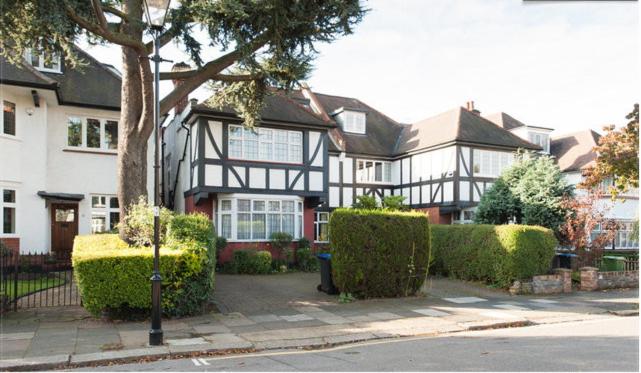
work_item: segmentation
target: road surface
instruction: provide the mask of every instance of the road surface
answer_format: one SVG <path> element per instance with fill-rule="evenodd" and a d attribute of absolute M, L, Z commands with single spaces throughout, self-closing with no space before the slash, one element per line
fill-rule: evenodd
<path fill-rule="evenodd" d="M 106 367 L 92 368 L 97 370 L 124 371 L 461 371 L 465 370 L 484 371 L 639 371 L 639 317 L 613 317 L 608 319 L 517 328 L 458 333 L 439 337 L 387 340 L 314 351 L 280 351 L 211 358 L 166 360 L 142 364 L 130 364 Z"/>

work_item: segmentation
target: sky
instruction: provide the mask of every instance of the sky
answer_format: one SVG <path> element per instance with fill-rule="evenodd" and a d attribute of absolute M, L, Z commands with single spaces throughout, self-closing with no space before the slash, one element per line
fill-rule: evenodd
<path fill-rule="evenodd" d="M 363 3 L 370 10 L 352 35 L 344 36 L 330 44 L 319 44 L 315 68 L 307 82 L 317 92 L 357 98 L 399 122 L 410 123 L 441 113 L 472 100 L 482 115 L 502 111 L 527 124 L 554 128 L 558 134 L 591 128 L 599 131 L 606 124 L 624 125 L 625 117 L 639 97 L 639 51 L 641 47 L 639 36 L 639 2 L 611 1 L 530 2 L 518 0 L 370 0 Z M 120 67 L 120 49 L 116 47 L 90 47 L 84 44 L 88 51 L 101 61 Z M 187 59 L 177 46 L 170 44 L 161 50 L 163 57 L 177 61 Z M 200 90 L 191 96 L 200 99 L 207 98 L 210 92 Z M 171 83 L 165 81 L 161 94 L 168 91 Z M 208 50 L 208 55 L 215 56 L 220 51 Z M 171 67 L 169 63 L 162 66 L 163 72 Z"/>

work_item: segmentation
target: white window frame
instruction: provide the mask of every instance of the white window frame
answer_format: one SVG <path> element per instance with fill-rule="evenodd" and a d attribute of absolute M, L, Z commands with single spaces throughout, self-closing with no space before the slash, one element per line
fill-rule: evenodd
<path fill-rule="evenodd" d="M 343 129 L 346 132 L 360 134 L 366 134 L 366 113 L 357 111 L 345 110 L 338 115 L 340 115 Z"/>
<path fill-rule="evenodd" d="M 98 233 L 109 232 L 111 231 L 111 213 L 120 213 L 119 207 L 111 207 L 111 199 L 115 198 L 117 202 L 118 200 L 116 195 L 92 194 L 90 201 L 90 222 L 91 230 L 92 234 Z M 94 225 L 93 218 L 94 214 L 99 214 L 105 216 L 105 230 L 101 231 L 94 231 Z M 104 206 L 94 207 L 93 202 L 94 197 L 100 198 L 104 198 L 105 202 Z"/>
<path fill-rule="evenodd" d="M 460 210 L 457 215 L 457 219 L 452 219 L 452 224 L 472 224 L 474 223 L 473 216 L 472 219 L 467 219 L 465 218 L 465 214 L 466 212 L 470 212 L 474 215 L 476 213 L 476 209 L 475 207 L 473 208 L 469 208 Z"/>
<path fill-rule="evenodd" d="M 118 131 L 120 131 L 118 119 L 108 118 L 103 118 L 95 116 L 84 116 L 69 114 L 67 116 L 66 127 L 64 132 L 65 138 L 65 145 L 67 149 L 79 149 L 91 151 L 100 151 L 117 153 L 118 133 L 116 137 L 116 148 L 109 148 L 106 139 L 106 126 L 107 122 L 115 122 Z M 87 133 L 88 120 L 97 120 L 100 124 L 100 147 L 87 147 L 87 139 L 88 131 Z M 78 119 L 81 123 L 81 145 L 71 145 L 69 142 L 69 125 L 72 119 Z"/>
<path fill-rule="evenodd" d="M 1 114 L 0 115 L 0 136 L 5 136 L 11 138 L 16 138 L 18 137 L 18 133 L 17 112 L 17 104 L 13 101 L 4 98 L 1 99 L 3 105 L 3 109 Z M 15 134 L 11 134 L 5 133 L 4 122 L 4 108 L 5 102 L 12 104 L 13 104 L 14 108 L 14 126 Z"/>
<path fill-rule="evenodd" d="M 25 52 L 25 58 L 28 64 L 32 66 L 38 70 L 42 72 L 56 73 L 61 74 L 62 72 L 62 60 L 60 55 L 56 53 L 52 58 L 52 62 L 56 62 L 57 68 L 45 67 L 45 56 L 44 51 L 38 55 L 38 66 L 32 65 L 32 60 L 33 50 L 28 48 Z"/>
<path fill-rule="evenodd" d="M 0 237 L 10 238 L 19 237 L 18 224 L 18 217 L 19 211 L 18 207 L 19 193 L 17 189 L 18 188 L 5 186 L 0 186 Z M 13 208 L 14 210 L 15 229 L 14 232 L 8 233 L 4 233 L 4 208 Z M 4 202 L 4 190 L 10 190 L 14 192 L 15 200 L 14 202 Z"/>
<path fill-rule="evenodd" d="M 278 232 L 282 232 L 283 227 L 282 214 L 282 201 L 294 201 L 294 211 L 284 213 L 294 215 L 294 231 L 293 240 L 296 241 L 304 236 L 304 199 L 297 196 L 271 196 L 261 195 L 235 194 L 233 195 L 220 195 L 217 204 L 217 214 L 216 218 L 217 224 L 217 232 L 222 236 L 222 220 L 224 215 L 231 216 L 231 233 L 229 237 L 225 237 L 230 242 L 269 242 L 271 233 L 268 228 L 269 215 L 279 215 L 280 229 Z M 238 239 L 238 213 L 243 214 L 250 214 L 250 226 L 249 237 L 253 237 L 253 214 L 265 214 L 265 239 Z M 238 200 L 250 200 L 250 211 L 238 211 Z M 269 202 L 279 202 L 279 211 L 269 211 Z M 255 201 L 260 201 L 264 202 L 264 210 L 259 211 L 255 209 Z M 222 210 L 223 201 L 230 201 L 231 205 L 231 210 Z"/>
<path fill-rule="evenodd" d="M 549 153 L 550 149 L 550 135 L 547 133 L 535 131 L 528 131 L 528 139 L 530 142 L 540 146 L 543 148 L 543 152 L 548 153 Z M 538 140 L 537 138 L 538 135 Z"/>
<path fill-rule="evenodd" d="M 277 163 L 298 164 L 303 164 L 303 132 L 269 128 L 265 128 L 249 129 L 241 125 L 228 125 L 228 139 L 227 143 L 228 149 L 228 159 L 234 159 Z M 246 155 L 246 148 L 245 143 L 249 141 L 256 141 L 256 157 L 250 157 Z M 285 160 L 277 160 L 275 155 L 276 153 L 276 144 L 286 145 L 286 153 Z M 232 141 L 239 141 L 241 150 L 240 157 L 231 155 Z M 268 145 L 271 150 L 270 157 L 265 158 L 261 157 L 261 145 Z M 280 141 L 276 141 L 276 133 L 285 134 L 287 139 L 287 143 Z M 250 131 L 256 132 L 256 140 L 246 139 Z M 232 129 L 240 129 L 240 137 L 232 136 Z M 267 134 L 269 134 L 271 139 L 267 141 Z M 296 146 L 299 150 L 296 152 Z"/>
<path fill-rule="evenodd" d="M 326 211 L 316 211 L 315 214 L 314 228 L 315 230 L 314 242 L 319 243 L 328 243 L 329 241 L 329 220 L 331 213 L 332 212 Z M 328 229 L 328 235 L 327 240 L 319 240 L 316 238 L 320 237 L 320 229 L 321 225 L 327 225 Z M 325 220 L 320 218 L 324 215 L 328 216 Z"/>
<path fill-rule="evenodd" d="M 392 162 L 379 160 L 369 159 L 356 159 L 356 183 L 381 184 L 392 184 Z M 382 180 L 377 182 L 376 177 L 376 164 L 381 164 L 381 172 Z M 359 166 L 362 162 L 364 166 L 368 162 L 372 162 L 372 173 L 366 172 L 365 166 L 361 170 Z M 388 172 L 385 172 L 387 168 Z"/>
<path fill-rule="evenodd" d="M 479 177 L 498 178 L 504 170 L 510 167 L 514 162 L 514 157 L 513 153 L 483 149 L 473 149 L 473 157 L 472 168 L 473 176 Z M 489 170 L 484 169 L 483 154 L 487 154 L 489 158 L 489 162 L 487 166 L 489 166 Z M 477 163 L 479 166 L 479 170 L 477 173 L 476 168 Z M 492 171 L 495 165 L 497 173 Z M 495 160 L 497 164 L 493 164 Z"/>

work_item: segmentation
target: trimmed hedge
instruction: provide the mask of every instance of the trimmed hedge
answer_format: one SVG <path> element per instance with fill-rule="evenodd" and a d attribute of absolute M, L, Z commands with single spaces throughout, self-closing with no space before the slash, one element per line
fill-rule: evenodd
<path fill-rule="evenodd" d="M 341 292 L 352 294 L 359 297 L 392 297 L 409 295 L 414 293 L 422 286 L 429 264 L 430 250 L 428 220 L 425 214 L 416 212 L 404 212 L 381 210 L 337 209 L 331 215 L 329 223 L 331 233 L 330 240 L 332 258 L 333 280 Z"/>
<path fill-rule="evenodd" d="M 502 287 L 508 287 L 516 280 L 529 278 L 535 275 L 543 274 L 549 271 L 557 242 L 552 231 L 543 227 L 519 225 L 482 225 L 471 224 L 467 225 L 430 225 L 435 271 L 464 280 L 479 280 Z"/>
<path fill-rule="evenodd" d="M 231 272 L 241 274 L 267 274 L 271 272 L 272 268 L 272 256 L 270 252 L 265 250 L 256 250 L 248 249 L 246 250 L 238 250 L 234 252 L 231 264 Z"/>
<path fill-rule="evenodd" d="M 153 247 L 130 247 L 115 234 L 81 235 L 75 238 L 72 260 L 75 276 L 82 299 L 84 307 L 95 316 L 99 316 L 103 310 L 109 311 L 113 317 L 128 317 L 149 314 L 151 306 L 151 289 L 150 278 L 153 268 Z M 160 249 L 160 270 L 162 278 L 162 303 L 163 313 L 168 316 L 180 316 L 198 313 L 211 296 L 214 284 L 215 252 L 213 245 L 213 232 L 210 224 L 203 221 L 206 217 L 195 215 L 189 217 L 181 217 L 175 224 L 173 232 L 168 233 L 169 245 Z"/>

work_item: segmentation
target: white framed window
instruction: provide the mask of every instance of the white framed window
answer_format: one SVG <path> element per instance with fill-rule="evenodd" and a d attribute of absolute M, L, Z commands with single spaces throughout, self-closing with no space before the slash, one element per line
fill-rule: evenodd
<path fill-rule="evenodd" d="M 324 243 L 329 242 L 329 220 L 330 212 L 316 212 L 315 227 L 315 233 L 314 240 L 315 242 Z"/>
<path fill-rule="evenodd" d="M 91 233 L 111 232 L 116 227 L 120 220 L 118 200 L 116 196 L 104 195 L 91 195 Z"/>
<path fill-rule="evenodd" d="M 303 200 L 298 197 L 285 199 L 273 198 L 266 196 L 234 196 L 232 197 L 223 197 L 219 200 L 218 225 L 218 231 L 221 236 L 233 241 L 267 241 L 273 232 L 284 232 L 290 234 L 295 240 L 303 237 Z"/>
<path fill-rule="evenodd" d="M 90 118 L 86 118 L 75 116 L 69 116 L 67 123 L 67 146 L 81 148 L 107 150 L 116 150 L 118 145 L 118 122 L 115 120 Z"/>
<path fill-rule="evenodd" d="M 2 127 L 0 133 L 5 135 L 16 136 L 16 104 L 7 100 L 3 100 L 3 110 Z"/>
<path fill-rule="evenodd" d="M 366 134 L 366 114 L 363 112 L 344 110 L 338 116 L 338 120 L 342 127 L 345 132 L 355 133 L 360 134 Z"/>
<path fill-rule="evenodd" d="M 2 213 L 0 216 L 0 236 L 9 236 L 17 234 L 17 193 L 16 189 L 10 188 L 0 188 L 0 192 L 2 193 L 0 200 L 0 210 Z"/>
<path fill-rule="evenodd" d="M 611 249 L 613 245 L 615 249 L 639 249 L 639 242 L 633 236 L 633 232 L 635 221 L 627 220 L 617 220 L 618 228 L 617 232 L 614 237 L 614 241 L 606 245 L 605 249 Z M 601 224 L 597 224 L 593 230 L 590 235 L 591 240 L 593 240 L 604 231 Z"/>
<path fill-rule="evenodd" d="M 549 153 L 549 135 L 544 133 L 534 132 L 528 132 L 528 138 L 530 142 L 540 146 L 542 147 L 544 152 Z"/>
<path fill-rule="evenodd" d="M 359 159 L 357 161 L 356 176 L 357 182 L 370 183 L 391 183 L 391 162 Z"/>
<path fill-rule="evenodd" d="M 61 58 L 59 54 L 55 54 L 47 61 L 47 57 L 43 51 L 39 53 L 32 49 L 28 49 L 25 53 L 25 58 L 28 63 L 32 66 L 40 71 L 46 72 L 61 73 Z"/>
<path fill-rule="evenodd" d="M 454 214 L 453 224 L 471 224 L 474 222 L 475 212 L 476 208 L 467 208 L 469 209 L 464 209 Z"/>
<path fill-rule="evenodd" d="M 229 125 L 228 132 L 228 153 L 230 158 L 249 160 L 268 161 L 287 163 L 295 163 L 299 164 L 303 162 L 302 147 L 303 133 L 299 131 L 293 131 L 264 128 L 252 129 L 237 125 Z"/>
<path fill-rule="evenodd" d="M 514 157 L 513 153 L 494 151 L 477 149 L 473 149 L 473 170 L 474 176 L 491 177 L 499 177 L 503 171 L 511 166 L 514 161 Z"/>

